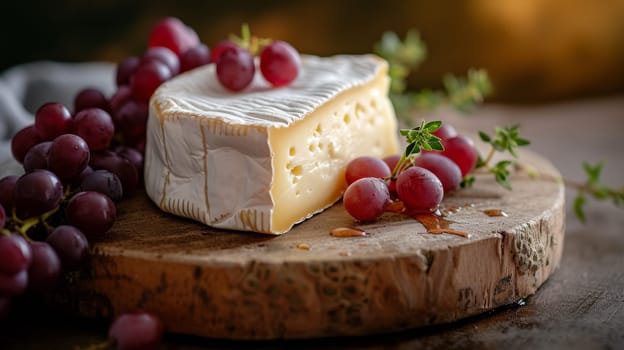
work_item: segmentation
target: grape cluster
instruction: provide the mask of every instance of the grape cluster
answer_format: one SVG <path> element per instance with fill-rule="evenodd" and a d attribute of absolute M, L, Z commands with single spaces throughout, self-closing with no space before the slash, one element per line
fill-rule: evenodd
<path fill-rule="evenodd" d="M 439 138 L 444 148 L 443 151 L 422 151 L 417 157 L 410 157 L 403 161 L 401 155 L 394 155 L 381 159 L 370 157 L 359 157 L 352 160 L 346 168 L 345 177 L 348 186 L 343 196 L 343 204 L 348 213 L 358 221 L 371 221 L 377 219 L 388 209 L 390 205 L 398 201 L 402 202 L 404 207 L 412 212 L 421 213 L 431 213 L 437 210 L 445 194 L 459 188 L 463 178 L 475 168 L 478 157 L 478 153 L 471 139 L 464 135 L 459 135 L 451 125 L 444 124 L 432 134 Z"/>
<path fill-rule="evenodd" d="M 150 35 L 147 49 L 141 57 L 135 56 L 127 58 L 118 64 L 116 73 L 117 91 L 109 98 L 96 88 L 85 88 L 75 96 L 73 110 L 59 103 L 52 102 L 42 105 L 35 113 L 34 123 L 17 132 L 13 137 L 11 145 L 14 158 L 23 165 L 24 174 L 20 176 L 11 175 L 0 179 L 0 319 L 8 314 L 11 299 L 25 293 L 42 294 L 51 290 L 59 281 L 64 272 L 80 269 L 89 253 L 89 242 L 103 236 L 112 226 L 116 217 L 115 203 L 133 194 L 141 183 L 149 98 L 160 84 L 180 73 L 208 63 L 210 58 L 210 49 L 200 42 L 196 33 L 177 19 L 169 17 L 157 23 Z M 136 325 L 138 336 L 132 336 L 132 327 L 126 329 L 127 319 L 122 317 L 112 325 L 110 335 L 121 348 L 132 348 L 137 345 L 158 343 L 162 331 L 162 323 L 152 314 L 128 315 Z"/>

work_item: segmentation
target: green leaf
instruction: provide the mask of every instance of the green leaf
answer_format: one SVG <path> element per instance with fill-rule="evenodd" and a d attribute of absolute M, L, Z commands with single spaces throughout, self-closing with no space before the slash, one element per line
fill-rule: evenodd
<path fill-rule="evenodd" d="M 437 120 L 435 121 L 427 122 L 424 127 L 428 132 L 434 132 L 440 128 L 442 124 L 442 121 Z"/>
<path fill-rule="evenodd" d="M 406 158 L 413 154 L 416 154 L 420 152 L 420 150 L 416 142 L 409 143 L 405 150 L 405 156 Z"/>
<path fill-rule="evenodd" d="M 599 162 L 596 166 L 592 166 L 587 162 L 583 162 L 583 168 L 585 172 L 588 177 L 588 183 L 590 184 L 594 184 L 599 182 L 599 181 L 604 164 L 603 162 Z"/>
<path fill-rule="evenodd" d="M 433 150 L 439 151 L 443 151 L 444 149 L 443 145 L 442 144 L 438 138 L 437 140 L 429 141 L 429 144 Z"/>
<path fill-rule="evenodd" d="M 479 136 L 483 142 L 490 143 L 491 139 L 491 137 L 489 135 L 482 131 L 479 131 Z"/>
<path fill-rule="evenodd" d="M 516 144 L 519 146 L 525 146 L 530 144 L 530 141 L 526 139 L 518 138 L 516 140 Z"/>
<path fill-rule="evenodd" d="M 465 177 L 464 177 L 460 185 L 462 189 L 463 188 L 467 188 L 471 187 L 474 183 L 475 181 L 475 177 L 473 176 L 467 176 Z"/>
<path fill-rule="evenodd" d="M 573 204 L 573 207 L 575 214 L 581 222 L 585 223 L 586 221 L 586 216 L 584 210 L 584 208 L 586 203 L 586 199 L 580 192 L 576 197 Z"/>

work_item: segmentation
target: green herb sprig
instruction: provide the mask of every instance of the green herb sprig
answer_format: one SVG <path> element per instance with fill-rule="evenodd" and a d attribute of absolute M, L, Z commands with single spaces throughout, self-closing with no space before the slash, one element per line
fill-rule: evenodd
<path fill-rule="evenodd" d="M 515 162 L 511 160 L 501 160 L 491 165 L 491 163 L 496 152 L 504 153 L 509 152 L 516 160 L 518 157 L 517 148 L 529 145 L 530 141 L 519 136 L 519 125 L 508 127 L 496 127 L 493 136 L 479 130 L 479 136 L 482 141 L 490 145 L 490 150 L 485 158 L 479 157 L 476 165 L 475 170 L 484 169 L 495 176 L 496 181 L 506 189 L 511 190 L 512 188 L 508 178 L 511 173 L 510 169 Z M 474 182 L 474 176 L 470 174 L 469 178 L 465 179 L 463 185 L 468 186 Z"/>
<path fill-rule="evenodd" d="M 406 138 L 407 145 L 391 174 L 391 178 L 395 178 L 402 170 L 412 165 L 413 158 L 423 149 L 429 151 L 441 151 L 444 149 L 440 138 L 432 134 L 434 132 L 439 129 L 442 124 L 442 121 L 433 121 L 427 122 L 423 120 L 420 125 L 411 129 L 401 129 L 400 134 Z"/>
<path fill-rule="evenodd" d="M 448 104 L 460 111 L 468 111 L 476 104 L 482 102 L 484 98 L 492 92 L 492 85 L 486 71 L 481 69 L 473 69 L 469 70 L 466 77 L 457 77 L 448 73 L 443 79 L 444 90 L 424 89 L 417 91 L 406 91 L 408 76 L 426 59 L 427 49 L 418 32 L 413 29 L 408 31 L 403 42 L 395 32 L 385 32 L 380 40 L 375 46 L 374 52 L 389 62 L 389 75 L 391 79 L 390 97 L 397 112 L 402 122 L 407 125 L 412 125 L 413 121 L 410 117 L 412 111 L 416 109 L 427 112 L 431 111 L 443 104 Z"/>

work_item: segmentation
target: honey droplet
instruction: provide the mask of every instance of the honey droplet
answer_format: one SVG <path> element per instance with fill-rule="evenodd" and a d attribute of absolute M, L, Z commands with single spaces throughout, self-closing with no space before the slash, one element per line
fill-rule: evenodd
<path fill-rule="evenodd" d="M 500 209 L 486 209 L 488 210 L 483 210 L 483 213 L 491 217 L 507 217 L 508 215 L 507 213 Z"/>
<path fill-rule="evenodd" d="M 405 212 L 421 223 L 426 229 L 428 233 L 433 234 L 440 234 L 444 233 L 456 235 L 467 238 L 469 238 L 469 234 L 466 232 L 453 229 L 450 228 L 450 224 L 455 222 L 445 218 L 439 213 L 422 213 L 410 211 L 409 210 Z"/>
<path fill-rule="evenodd" d="M 368 234 L 366 232 L 358 229 L 345 227 L 340 227 L 334 229 L 330 231 L 330 235 L 334 237 L 344 238 L 345 237 L 360 237 L 365 236 Z"/>
<path fill-rule="evenodd" d="M 303 250 L 309 250 L 310 248 L 310 246 L 308 244 L 304 243 L 299 243 L 297 246 L 298 249 Z"/>

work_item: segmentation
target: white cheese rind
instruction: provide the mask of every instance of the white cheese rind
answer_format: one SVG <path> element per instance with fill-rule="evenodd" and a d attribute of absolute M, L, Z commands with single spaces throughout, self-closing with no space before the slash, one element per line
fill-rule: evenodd
<path fill-rule="evenodd" d="M 344 188 L 344 168 L 349 159 L 362 154 L 381 156 L 397 152 L 396 121 L 387 96 L 387 63 L 374 56 L 302 57 L 302 73 L 289 87 L 273 89 L 257 74 L 252 85 L 240 93 L 231 93 L 224 90 L 216 79 L 212 65 L 183 74 L 162 85 L 151 98 L 145 160 L 145 187 L 150 198 L 163 210 L 202 222 L 213 227 L 278 234 L 288 231 L 292 226 L 335 202 Z M 301 204 L 301 208 L 285 215 L 286 210 Z M 276 209 L 280 218 L 274 218 Z"/>

